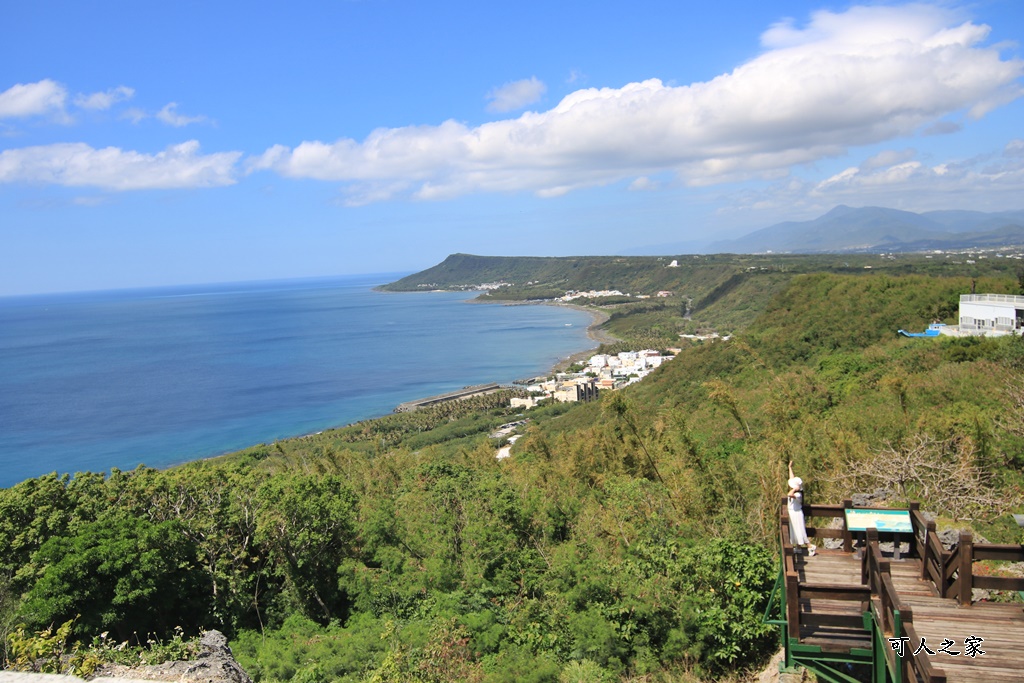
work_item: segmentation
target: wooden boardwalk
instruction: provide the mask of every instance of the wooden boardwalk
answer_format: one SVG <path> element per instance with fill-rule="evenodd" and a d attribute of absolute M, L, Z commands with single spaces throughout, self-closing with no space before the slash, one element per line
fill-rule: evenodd
<path fill-rule="evenodd" d="M 814 557 L 799 553 L 789 542 L 788 518 L 784 505 L 781 518 L 783 613 L 787 646 L 787 665 L 801 664 L 816 671 L 826 681 L 860 681 L 868 669 L 873 683 L 900 682 L 955 683 L 1024 681 L 1024 604 L 971 601 L 972 587 L 1024 591 L 1024 580 L 974 575 L 975 560 L 1024 561 L 1024 546 L 973 544 L 969 535 L 962 534 L 959 545 L 951 551 L 943 549 L 933 528 L 914 507 L 911 512 L 915 533 L 903 558 L 898 560 L 880 547 L 887 539 L 869 529 L 865 545 L 855 554 L 853 536 L 845 530 L 810 526 L 811 517 L 841 518 L 844 506 L 805 506 L 809 537 L 820 546 Z M 842 549 L 822 548 L 824 538 L 842 539 Z M 902 646 L 902 658 L 896 649 Z"/>

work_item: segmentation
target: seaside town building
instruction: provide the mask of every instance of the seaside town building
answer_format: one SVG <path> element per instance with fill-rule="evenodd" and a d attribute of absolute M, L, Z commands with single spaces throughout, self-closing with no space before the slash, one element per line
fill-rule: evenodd
<path fill-rule="evenodd" d="M 581 298 L 595 298 L 617 296 L 630 296 L 629 294 L 625 294 L 618 290 L 592 290 L 585 292 L 573 291 L 567 291 L 564 296 L 555 298 L 555 301 L 559 301 L 566 302 Z"/>
<path fill-rule="evenodd" d="M 589 401 L 597 397 L 600 391 L 613 390 L 640 381 L 672 356 L 662 356 L 658 351 L 649 350 L 622 352 L 615 354 L 599 354 L 592 356 L 581 370 L 575 373 L 559 373 L 555 378 L 531 384 L 526 387 L 532 396 L 524 398 L 511 398 L 510 407 L 532 408 L 541 401 L 547 399 L 563 402 Z"/>

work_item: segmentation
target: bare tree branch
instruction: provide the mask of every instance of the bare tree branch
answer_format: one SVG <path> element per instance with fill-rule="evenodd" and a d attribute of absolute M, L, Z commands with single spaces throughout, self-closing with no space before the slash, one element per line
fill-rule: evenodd
<path fill-rule="evenodd" d="M 833 479 L 849 491 L 885 488 L 894 491 L 905 500 L 916 499 L 931 508 L 959 519 L 971 519 L 981 517 L 992 517 L 1002 514 L 1018 502 L 1019 496 L 995 488 L 995 480 L 991 473 L 976 464 L 974 442 L 967 438 L 938 440 L 926 434 L 918 434 L 897 447 L 889 443 L 866 459 L 848 459 L 844 464 L 843 473 Z"/>

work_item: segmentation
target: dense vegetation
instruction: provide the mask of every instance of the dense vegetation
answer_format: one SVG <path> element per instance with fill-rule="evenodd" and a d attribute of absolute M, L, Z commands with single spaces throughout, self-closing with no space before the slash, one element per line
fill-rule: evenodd
<path fill-rule="evenodd" d="M 496 396 L 397 415 L 172 469 L 40 477 L 0 491 L 0 626 L 5 634 L 39 630 L 74 619 L 72 636 L 88 641 L 104 630 L 120 640 L 214 627 L 227 631 L 237 656 L 259 681 L 518 681 L 681 680 L 726 676 L 761 663 L 776 645 L 775 632 L 760 622 L 775 575 L 775 518 L 790 458 L 808 482 L 808 501 L 837 501 L 855 491 L 887 488 L 893 502 L 918 498 L 946 524 L 972 525 L 993 541 L 1020 542 L 1019 531 L 1003 513 L 1019 509 L 1024 461 L 1024 343 L 1018 338 L 900 339 L 895 328 L 919 328 L 937 317 L 954 322 L 958 294 L 971 291 L 1018 292 L 1013 273 L 940 277 L 859 269 L 855 272 L 733 271 L 712 274 L 693 301 L 743 330 L 730 341 L 694 342 L 642 383 L 589 404 L 535 408 L 510 460 L 496 461 L 494 427 L 519 418 Z M 672 306 L 648 301 L 606 323 L 617 334 L 679 339 Z"/>

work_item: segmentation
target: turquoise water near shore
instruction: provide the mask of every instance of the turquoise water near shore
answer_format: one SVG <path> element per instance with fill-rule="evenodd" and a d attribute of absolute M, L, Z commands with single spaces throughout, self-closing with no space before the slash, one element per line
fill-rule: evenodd
<path fill-rule="evenodd" d="M 568 308 L 544 306 L 465 305 L 473 293 L 383 293 L 371 289 L 398 276 L 378 275 L 326 279 L 0 298 L 0 488 L 49 472 L 105 471 L 144 464 L 158 468 L 390 413 L 398 403 L 479 383 L 506 382 L 543 373 L 561 359 L 595 345 L 586 336 L 589 314 Z"/>

